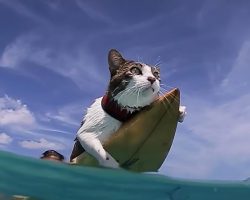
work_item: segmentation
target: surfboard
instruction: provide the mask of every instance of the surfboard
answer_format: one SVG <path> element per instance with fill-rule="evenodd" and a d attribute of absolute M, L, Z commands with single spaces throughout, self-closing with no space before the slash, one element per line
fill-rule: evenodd
<path fill-rule="evenodd" d="M 121 167 L 132 171 L 141 172 L 158 171 L 166 157 L 171 147 L 175 134 L 179 116 L 180 94 L 180 90 L 176 88 L 160 97 L 148 107 L 143 110 L 131 119 L 125 123 L 123 125 L 104 145 L 104 149 L 112 155 L 119 162 Z M 72 163 L 87 166 L 98 166 L 98 162 L 90 155 L 86 152 L 73 159 Z"/>
<path fill-rule="evenodd" d="M 113 200 L 139 200 L 137 199 L 150 200 L 154 199 L 161 200 L 250 200 L 250 181 L 223 181 L 201 180 L 191 180 L 172 178 L 161 175 L 140 173 L 136 173 L 125 170 L 118 170 L 106 169 L 65 164 L 61 163 L 20 156 L 10 153 L 0 151 L 0 200 L 6 200 L 23 199 L 30 200 L 81 200 L 85 199 L 90 200 L 106 199 Z"/>

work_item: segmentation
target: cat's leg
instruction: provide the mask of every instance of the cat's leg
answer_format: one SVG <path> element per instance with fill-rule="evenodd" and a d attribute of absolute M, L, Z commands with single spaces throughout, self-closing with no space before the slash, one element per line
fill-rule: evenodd
<path fill-rule="evenodd" d="M 186 111 L 186 107 L 184 106 L 180 106 L 179 109 L 179 117 L 178 121 L 181 122 L 183 122 L 185 117 L 187 113 Z"/>
<path fill-rule="evenodd" d="M 119 164 L 109 153 L 105 151 L 100 141 L 96 136 L 94 133 L 82 132 L 78 133 L 77 134 L 77 138 L 85 150 L 90 154 L 96 158 L 101 166 L 113 168 L 119 168 Z"/>

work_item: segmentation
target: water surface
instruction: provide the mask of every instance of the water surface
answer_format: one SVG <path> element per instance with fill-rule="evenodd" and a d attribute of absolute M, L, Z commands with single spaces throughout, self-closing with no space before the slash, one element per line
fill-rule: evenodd
<path fill-rule="evenodd" d="M 31 197 L 38 200 L 89 200 L 93 199 L 124 200 L 141 200 L 220 200 L 250 200 L 250 183 L 247 181 L 237 181 L 233 182 L 223 181 L 197 181 L 176 179 L 154 174 L 142 174 L 119 170 L 114 170 L 76 166 L 31 158 L 0 151 L 0 200 L 5 199 L 10 199 L 14 195 L 23 195 Z"/>

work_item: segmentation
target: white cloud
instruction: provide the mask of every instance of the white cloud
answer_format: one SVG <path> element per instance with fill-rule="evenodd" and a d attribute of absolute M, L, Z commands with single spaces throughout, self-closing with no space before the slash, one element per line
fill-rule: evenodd
<path fill-rule="evenodd" d="M 27 35 L 17 38 L 14 42 L 9 44 L 5 49 L 0 59 L 0 65 L 4 67 L 9 67 L 16 68 L 21 66 L 23 62 L 27 61 L 34 62 L 40 64 L 46 65 L 50 62 L 49 61 L 50 50 L 46 48 L 42 48 L 36 47 L 35 42 L 41 39 L 38 35 L 32 34 L 27 34 Z"/>
<path fill-rule="evenodd" d="M 46 20 L 42 17 L 30 9 L 19 1 L 14 0 L 10 1 L 6 0 L 1 0 L 0 3 L 12 9 L 16 12 L 23 16 L 27 17 L 27 18 L 42 24 L 48 24 L 48 21 Z"/>
<path fill-rule="evenodd" d="M 69 104 L 59 109 L 58 111 L 54 112 L 47 112 L 45 115 L 49 121 L 52 120 L 56 120 L 62 122 L 64 125 L 77 126 L 77 128 L 80 124 L 82 117 L 84 113 L 84 108 L 83 104 Z"/>
<path fill-rule="evenodd" d="M 79 125 L 81 120 L 79 119 L 80 120 L 76 120 L 72 118 L 66 113 L 60 111 L 57 113 L 53 113 L 53 114 L 49 112 L 47 113 L 46 114 L 47 119 L 50 121 L 52 118 L 52 120 L 56 120 L 61 122 L 65 125 L 71 125 L 75 126 Z"/>
<path fill-rule="evenodd" d="M 238 56 L 235 62 L 233 67 L 229 73 L 226 77 L 222 82 L 221 86 L 222 90 L 222 92 L 227 92 L 234 93 L 238 90 L 241 92 L 246 92 L 246 91 L 250 86 L 250 81 L 249 77 L 250 71 L 249 65 L 250 61 L 250 40 L 244 42 L 240 50 L 239 51 Z"/>
<path fill-rule="evenodd" d="M 114 23 L 114 21 L 109 17 L 103 13 L 102 12 L 100 9 L 98 11 L 95 7 L 91 6 L 85 1 L 76 0 L 76 3 L 79 8 L 89 17 L 92 19 L 103 22 L 109 25 L 115 24 Z"/>
<path fill-rule="evenodd" d="M 234 170 L 232 174 L 228 173 L 226 176 L 227 179 L 243 179 L 250 176 L 250 168 L 248 166 L 250 162 L 249 151 L 250 153 L 250 125 L 249 121 L 250 115 L 250 108 L 249 104 L 250 100 L 250 94 L 245 94 L 247 95 L 235 97 L 235 99 L 219 105 L 214 105 L 206 100 L 193 97 L 186 101 L 188 109 L 188 115 L 183 124 L 179 124 L 176 137 L 169 156 L 161 170 L 172 176 L 191 178 L 225 179 L 225 174 L 222 173 L 229 169 Z"/>
<path fill-rule="evenodd" d="M 91 83 L 91 86 L 95 86 L 98 88 L 102 85 L 107 81 L 104 77 L 99 71 L 95 64 L 95 60 L 94 56 L 88 53 L 88 51 L 83 48 L 84 45 L 79 44 L 69 50 L 64 48 L 60 49 L 57 45 L 53 48 L 53 44 L 47 42 L 46 37 L 48 37 L 39 33 L 33 33 L 27 34 L 19 37 L 13 42 L 8 45 L 5 49 L 0 59 L 0 66 L 7 67 L 17 68 L 21 67 L 28 62 L 36 64 L 42 66 L 46 67 L 62 75 L 71 79 L 81 88 L 86 86 L 87 84 Z M 62 41 L 68 41 L 64 37 Z M 56 37 L 54 41 L 57 41 Z M 44 45 L 39 45 L 41 43 Z"/>
<path fill-rule="evenodd" d="M 3 126 L 7 126 L 11 128 L 12 126 L 14 127 L 18 127 L 33 128 L 36 123 L 35 117 L 34 117 L 32 113 L 25 104 L 21 104 L 23 103 L 19 100 L 16 100 L 11 98 L 7 96 L 3 96 L 5 97 L 0 97 L 0 125 Z"/>
<path fill-rule="evenodd" d="M 11 137 L 5 133 L 0 133 L 0 144 L 8 144 L 12 142 L 13 141 L 12 137 Z"/>
<path fill-rule="evenodd" d="M 61 9 L 62 5 L 60 1 L 61 0 L 52 0 L 50 1 L 42 1 L 42 3 L 46 4 L 48 7 L 54 11 L 57 11 Z"/>
<path fill-rule="evenodd" d="M 19 143 L 21 147 L 29 149 L 50 149 L 61 150 L 65 148 L 64 145 L 63 145 L 59 143 L 51 142 L 43 138 L 42 138 L 37 141 L 32 140 L 28 140 L 22 141 Z"/>

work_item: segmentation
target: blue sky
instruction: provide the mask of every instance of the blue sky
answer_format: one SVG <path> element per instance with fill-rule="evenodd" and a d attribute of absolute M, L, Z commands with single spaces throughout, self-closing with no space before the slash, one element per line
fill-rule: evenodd
<path fill-rule="evenodd" d="M 187 106 L 188 115 L 184 123 L 179 124 L 171 151 L 159 172 L 172 177 L 207 179 L 243 179 L 250 176 L 250 93 L 249 68 L 250 58 L 250 2 L 245 0 L 233 1 L 219 0 L 183 1 L 185 0 L 128 1 L 74 0 L 70 1 L 56 0 L 19 1 L 15 0 L 0 0 L 0 25 L 1 29 L 0 44 L 0 149 L 38 158 L 45 149 L 56 149 L 68 157 L 71 151 L 74 138 L 85 109 L 98 97 L 103 95 L 109 79 L 107 55 L 109 49 L 116 48 L 127 58 L 154 64 L 160 62 L 162 80 L 166 90 L 177 86 L 181 91 L 181 103 Z"/>

